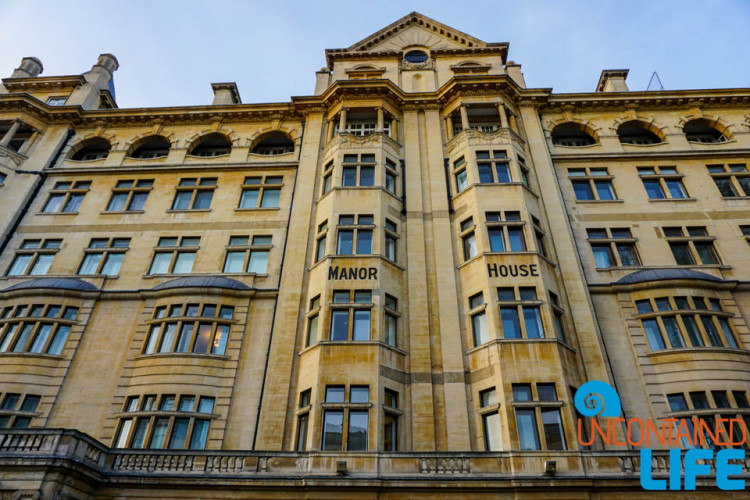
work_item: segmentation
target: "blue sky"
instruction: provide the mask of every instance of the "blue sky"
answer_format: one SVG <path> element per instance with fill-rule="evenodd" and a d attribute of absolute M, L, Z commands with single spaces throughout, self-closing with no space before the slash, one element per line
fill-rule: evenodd
<path fill-rule="evenodd" d="M 236 81 L 244 103 L 288 101 L 290 96 L 312 94 L 315 71 L 325 65 L 324 49 L 346 47 L 415 10 L 487 42 L 510 42 L 509 58 L 522 64 L 528 87 L 552 87 L 555 92 L 593 91 L 602 68 L 631 68 L 628 83 L 632 90 L 645 90 L 653 71 L 657 71 L 666 89 L 750 87 L 750 0 L 624 1 L 428 1 L 326 2 L 151 0 L 108 1 L 70 0 L 63 3 L 33 0 L 0 0 L 0 76 L 8 77 L 24 55 L 39 56 L 45 67 L 43 75 L 78 74 L 88 70 L 101 52 L 116 54 L 121 65 L 114 77 L 119 107 L 198 105 L 212 102 L 211 82 Z"/>

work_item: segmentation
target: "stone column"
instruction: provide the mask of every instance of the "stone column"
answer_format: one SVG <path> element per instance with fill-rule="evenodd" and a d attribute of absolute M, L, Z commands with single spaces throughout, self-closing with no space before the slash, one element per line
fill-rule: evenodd
<path fill-rule="evenodd" d="M 31 147 L 36 141 L 40 135 L 40 131 L 36 130 L 35 129 L 29 138 L 23 145 L 20 149 L 18 153 L 26 155 Z"/>
<path fill-rule="evenodd" d="M 0 142 L 0 146 L 4 146 L 7 147 L 12 139 L 19 129 L 21 124 L 20 120 L 16 119 L 13 123 Z"/>
<path fill-rule="evenodd" d="M 334 128 L 335 128 L 333 119 L 331 119 L 326 122 L 327 126 L 326 135 L 326 143 L 327 143 L 331 140 L 332 140 L 334 133 Z"/>
<path fill-rule="evenodd" d="M 461 105 L 460 108 L 460 112 L 462 127 L 463 130 L 468 130 L 469 128 L 469 123 L 467 110 L 465 105 Z"/>
<path fill-rule="evenodd" d="M 398 120 L 394 118 L 393 117 L 390 121 L 390 137 L 394 140 L 398 142 Z"/>
<path fill-rule="evenodd" d="M 453 121 L 451 115 L 447 116 L 445 120 L 446 126 L 446 136 L 448 140 L 452 139 L 454 137 L 453 128 Z"/>
<path fill-rule="evenodd" d="M 346 124 L 347 112 L 346 108 L 342 108 L 340 112 L 339 121 L 339 128 L 338 133 L 341 134 L 345 132 L 346 130 Z"/>
<path fill-rule="evenodd" d="M 501 122 L 501 127 L 503 128 L 507 128 L 509 127 L 507 114 L 503 103 L 498 104 L 498 110 Z"/>
<path fill-rule="evenodd" d="M 382 107 L 377 108 L 377 120 L 376 131 L 379 132 L 383 132 L 384 122 L 384 112 Z"/>

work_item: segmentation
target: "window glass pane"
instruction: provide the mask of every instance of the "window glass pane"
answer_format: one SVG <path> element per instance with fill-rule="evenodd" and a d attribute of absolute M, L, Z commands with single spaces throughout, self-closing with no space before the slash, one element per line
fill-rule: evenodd
<path fill-rule="evenodd" d="M 561 417 L 559 409 L 542 409 L 542 423 L 544 431 L 546 443 L 546 449 L 553 450 L 565 450 L 565 441 Z"/>
<path fill-rule="evenodd" d="M 78 274 L 87 275 L 96 274 L 98 269 L 99 264 L 102 258 L 103 254 L 99 253 L 87 253 L 84 257 L 80 270 Z"/>
<path fill-rule="evenodd" d="M 456 173 L 456 177 L 457 191 L 459 192 L 463 191 L 468 185 L 467 175 L 466 170 L 464 170 L 457 174 Z"/>
<path fill-rule="evenodd" d="M 726 318 L 716 317 L 722 329 L 723 334 L 727 344 L 731 348 L 738 348 L 738 346 L 731 331 L 731 328 Z"/>
<path fill-rule="evenodd" d="M 542 325 L 540 312 L 538 307 L 530 307 L 526 306 L 522 308 L 523 312 L 527 336 L 529 338 L 543 338 L 544 334 Z"/>
<path fill-rule="evenodd" d="M 472 233 L 468 235 L 463 237 L 464 249 L 464 255 L 467 260 L 475 256 L 477 253 L 476 240 L 475 235 L 472 231 Z"/>
<path fill-rule="evenodd" d="M 45 314 L 45 317 L 52 318 L 56 318 L 58 317 L 61 310 L 61 306 L 51 305 L 53 306 L 49 306 Z"/>
<path fill-rule="evenodd" d="M 480 183 L 493 183 L 493 178 L 491 164 L 482 163 L 478 165 L 478 171 Z"/>
<path fill-rule="evenodd" d="M 256 208 L 258 203 L 259 190 L 254 189 L 243 190 L 241 197 L 239 208 Z"/>
<path fill-rule="evenodd" d="M 516 409 L 517 425 L 521 450 L 536 450 L 540 448 L 538 433 L 536 423 L 535 410 L 531 409 Z"/>
<path fill-rule="evenodd" d="M 194 203 L 192 209 L 209 209 L 210 207 L 213 195 L 213 191 L 201 190 L 197 192 Z"/>
<path fill-rule="evenodd" d="M 369 415 L 367 411 L 349 411 L 349 424 L 347 440 L 347 449 L 351 451 L 367 451 L 368 431 L 368 417 Z"/>
<path fill-rule="evenodd" d="M 497 177 L 499 183 L 507 183 L 511 182 L 510 172 L 507 164 L 497 164 L 495 165 Z"/>
<path fill-rule="evenodd" d="M 651 199 L 664 199 L 665 195 L 660 185 L 658 180 L 645 180 L 643 181 L 648 197 Z"/>
<path fill-rule="evenodd" d="M 660 331 L 656 319 L 649 319 L 643 320 L 643 327 L 652 350 L 662 350 L 666 348 Z"/>
<path fill-rule="evenodd" d="M 233 314 L 234 308 L 230 306 L 221 306 L 219 314 L 219 317 L 225 319 L 231 319 L 233 318 Z"/>
<path fill-rule="evenodd" d="M 350 388 L 350 397 L 349 401 L 352 403 L 365 403 L 369 402 L 369 387 L 365 386 L 358 387 L 354 386 Z"/>
<path fill-rule="evenodd" d="M 616 197 L 612 186 L 611 181 L 595 181 L 595 185 L 599 199 L 602 200 L 614 200 Z"/>
<path fill-rule="evenodd" d="M 134 448 L 143 448 L 149 424 L 149 419 L 145 418 L 140 418 L 137 423 L 136 428 L 134 432 L 131 447 Z"/>
<path fill-rule="evenodd" d="M 207 414 L 212 414 L 214 407 L 214 403 L 215 401 L 213 397 L 201 397 L 199 402 L 198 413 Z"/>
<path fill-rule="evenodd" d="M 360 186 L 374 186 L 374 174 L 375 170 L 374 167 L 360 167 Z"/>
<path fill-rule="evenodd" d="M 170 352 L 172 350 L 172 346 L 174 342 L 174 338 L 177 324 L 175 323 L 167 323 L 165 330 L 159 349 L 160 353 Z"/>
<path fill-rule="evenodd" d="M 340 451 L 342 449 L 343 439 L 343 411 L 324 411 L 323 434 L 322 450 Z"/>
<path fill-rule="evenodd" d="M 124 253 L 109 253 L 105 262 L 103 268 L 102 266 L 101 274 L 105 275 L 112 276 L 118 275 L 121 265 L 125 255 Z"/>
<path fill-rule="evenodd" d="M 192 339 L 192 335 L 194 327 L 194 323 L 183 323 L 182 327 L 179 334 L 176 347 L 174 352 L 189 352 Z"/>
<path fill-rule="evenodd" d="M 350 302 L 350 295 L 349 291 L 342 290 L 338 290 L 333 292 L 333 296 L 332 298 L 334 303 L 346 303 Z"/>
<path fill-rule="evenodd" d="M 684 396 L 681 394 L 671 394 L 667 396 L 670 407 L 672 411 L 684 411 L 688 409 Z"/>
<path fill-rule="evenodd" d="M 618 244 L 616 245 L 622 266 L 635 266 L 639 265 L 639 262 L 634 245 Z"/>
<path fill-rule="evenodd" d="M 574 181 L 572 183 L 575 195 L 577 200 L 593 200 L 594 198 L 593 193 L 590 186 L 589 181 Z"/>
<path fill-rule="evenodd" d="M 246 252 L 244 251 L 228 251 L 223 272 L 226 273 L 242 273 L 243 271 Z"/>
<path fill-rule="evenodd" d="M 721 408 L 729 408 L 731 407 L 726 391 L 712 391 L 712 394 L 716 407 Z"/>
<path fill-rule="evenodd" d="M 508 227 L 508 236 L 510 245 L 510 249 L 512 252 L 525 251 L 527 250 L 526 245 L 524 234 L 522 228 L 516 228 Z"/>
<path fill-rule="evenodd" d="M 225 354 L 228 337 L 230 328 L 229 325 L 219 325 L 216 330 L 216 334 L 214 338 L 213 342 L 211 346 L 211 354 L 223 355 Z"/>
<path fill-rule="evenodd" d="M 722 196 L 725 197 L 737 197 L 738 194 L 731 181 L 731 179 L 727 178 L 714 178 L 714 181 Z"/>
<path fill-rule="evenodd" d="M 369 230 L 359 230 L 357 236 L 357 254 L 372 254 L 372 242 L 373 232 Z"/>
<path fill-rule="evenodd" d="M 363 341 L 370 340 L 370 310 L 354 310 L 353 340 L 358 341 Z"/>
<path fill-rule="evenodd" d="M 349 230 L 339 230 L 338 237 L 337 254 L 342 255 L 348 255 L 353 254 L 353 231 Z"/>
<path fill-rule="evenodd" d="M 8 276 L 19 275 L 23 275 L 26 271 L 32 258 L 32 255 L 18 255 L 14 260 L 7 274 Z"/>
<path fill-rule="evenodd" d="M 695 247 L 701 262 L 703 265 L 707 265 L 718 264 L 720 263 L 713 247 L 713 243 L 695 243 Z"/>
<path fill-rule="evenodd" d="M 160 449 L 164 448 L 165 444 L 166 436 L 169 423 L 169 418 L 156 418 L 154 425 L 149 446 L 150 449 Z"/>
<path fill-rule="evenodd" d="M 194 353 L 205 353 L 209 352 L 209 346 L 211 343 L 213 336 L 213 325 L 209 323 L 200 323 L 195 343 L 193 350 Z"/>
<path fill-rule="evenodd" d="M 192 198 L 193 191 L 179 191 L 176 195 L 173 203 L 172 210 L 185 210 L 189 209 L 190 202 Z"/>
<path fill-rule="evenodd" d="M 670 247 L 675 258 L 676 263 L 679 265 L 693 265 L 694 263 L 692 255 L 690 251 L 687 243 L 680 243 L 670 242 Z"/>
<path fill-rule="evenodd" d="M 150 354 L 155 352 L 156 346 L 156 342 L 157 342 L 161 327 L 160 325 L 153 325 L 150 330 L 149 335 L 147 339 L 146 346 L 144 352 L 146 354 Z"/>
<path fill-rule="evenodd" d="M 521 331 L 517 308 L 515 307 L 503 307 L 500 309 L 503 334 L 504 338 L 508 339 L 513 338 L 521 338 Z"/>
<path fill-rule="evenodd" d="M 703 409 L 708 409 L 709 405 L 706 396 L 704 392 L 690 392 L 690 397 L 692 401 L 694 409 L 698 410 Z"/>
<path fill-rule="evenodd" d="M 33 323 L 31 324 L 24 324 L 23 328 L 17 339 L 13 348 L 11 352 L 25 352 L 28 341 L 34 325 Z"/>
<path fill-rule="evenodd" d="M 672 348 L 681 348 L 685 347 L 680 331 L 675 318 L 673 317 L 663 317 L 662 320 L 668 337 Z"/>
<path fill-rule="evenodd" d="M 691 316 L 682 316 L 682 320 L 687 332 L 692 346 L 695 347 L 704 347 L 704 343 L 701 336 L 697 325 L 694 318 Z"/>
<path fill-rule="evenodd" d="M 189 446 L 189 449 L 198 449 L 200 450 L 205 448 L 210 422 L 209 420 L 203 420 L 199 419 L 194 422 L 193 430 Z"/>
<path fill-rule="evenodd" d="M 126 419 L 121 422 L 119 431 L 117 437 L 115 441 L 115 448 L 125 448 L 127 444 L 127 440 L 130 430 L 132 426 L 132 419 Z"/>
<path fill-rule="evenodd" d="M 472 322 L 475 346 L 481 345 L 489 341 L 489 337 L 487 327 L 486 317 L 486 313 L 482 312 L 482 313 L 472 316 Z"/>
<path fill-rule="evenodd" d="M 485 440 L 486 451 L 502 451 L 502 432 L 499 413 L 496 412 L 489 414 L 483 416 L 483 424 Z"/>
<path fill-rule="evenodd" d="M 195 396 L 182 396 L 180 399 L 178 410 L 185 412 L 189 412 L 193 411 L 194 406 L 195 402 Z"/>
<path fill-rule="evenodd" d="M 261 207 L 270 208 L 275 208 L 279 206 L 280 193 L 281 189 L 265 189 L 263 195 L 261 202 Z"/>
<path fill-rule="evenodd" d="M 667 179 L 666 183 L 669 190 L 672 198 L 675 199 L 686 198 L 687 194 L 685 190 L 681 180 L 675 179 Z"/>
<path fill-rule="evenodd" d="M 348 310 L 334 310 L 331 314 L 331 326 L 330 339 L 336 341 L 344 341 L 348 340 L 348 334 L 349 312 Z"/>
<path fill-rule="evenodd" d="M 711 316 L 701 316 L 702 322 L 707 335 L 712 346 L 717 347 L 722 347 L 724 346 L 713 323 Z"/>
<path fill-rule="evenodd" d="M 125 209 L 125 204 L 128 197 L 128 193 L 114 193 L 107 208 L 108 211 L 121 211 Z"/>
<path fill-rule="evenodd" d="M 192 272 L 193 265 L 195 257 L 195 252 L 178 252 L 174 267 L 173 273 L 178 274 L 183 274 Z"/>
<path fill-rule="evenodd" d="M 355 167 L 344 167 L 342 174 L 342 186 L 356 186 L 356 182 L 357 168 Z"/>
<path fill-rule="evenodd" d="M 268 262 L 270 251 L 253 251 L 250 253 L 250 257 L 248 265 L 248 272 L 253 273 L 260 274 L 264 274 L 267 272 Z"/>
<path fill-rule="evenodd" d="M 149 274 L 163 274 L 168 273 L 172 257 L 172 253 L 165 253 L 157 253 L 155 254 Z"/>
<path fill-rule="evenodd" d="M 131 199 L 131 201 L 128 207 L 128 210 L 133 211 L 138 211 L 143 210 L 149 193 L 134 193 Z"/>
<path fill-rule="evenodd" d="M 171 449 L 183 449 L 186 441 L 189 424 L 189 419 L 185 418 L 175 418 L 168 446 Z"/>
<path fill-rule="evenodd" d="M 592 249 L 595 260 L 596 266 L 598 268 L 607 268 L 612 267 L 613 260 L 611 253 L 611 249 L 609 245 L 603 246 L 597 245 L 592 247 Z"/>
<path fill-rule="evenodd" d="M 53 194 L 49 198 L 42 211 L 47 213 L 52 212 L 58 212 L 62 203 L 64 199 L 64 195 L 60 194 Z"/>
<path fill-rule="evenodd" d="M 41 353 L 47 341 L 52 330 L 53 324 L 45 323 L 40 326 L 30 348 L 29 352 L 36 353 Z"/>
<path fill-rule="evenodd" d="M 32 267 L 29 273 L 31 275 L 45 275 L 48 271 L 54 258 L 54 254 L 40 254 L 35 262 Z"/>

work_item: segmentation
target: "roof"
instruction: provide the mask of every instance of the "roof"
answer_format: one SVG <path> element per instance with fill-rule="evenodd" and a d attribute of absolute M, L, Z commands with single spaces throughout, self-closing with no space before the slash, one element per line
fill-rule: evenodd
<path fill-rule="evenodd" d="M 618 280 L 615 284 L 632 284 L 657 281 L 670 280 L 699 280 L 715 282 L 724 282 L 722 279 L 705 273 L 687 269 L 647 269 L 634 272 Z"/>
<path fill-rule="evenodd" d="M 79 291 L 98 291 L 99 289 L 94 285 L 80 279 L 74 278 L 36 278 L 23 282 L 17 283 L 3 290 L 4 292 L 16 290 L 29 289 L 59 289 Z"/>
<path fill-rule="evenodd" d="M 249 290 L 249 286 L 236 280 L 224 277 L 212 276 L 207 277 L 185 277 L 179 278 L 162 283 L 152 288 L 153 291 L 180 288 L 218 288 L 240 290 Z"/>

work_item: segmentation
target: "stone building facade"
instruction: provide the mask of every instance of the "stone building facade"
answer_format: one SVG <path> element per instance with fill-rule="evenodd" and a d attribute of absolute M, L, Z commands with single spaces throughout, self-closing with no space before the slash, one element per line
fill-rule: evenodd
<path fill-rule="evenodd" d="M 107 53 L 84 75 L 42 77 L 42 62 L 26 57 L 0 90 L 0 498 L 451 498 L 655 498 L 640 487 L 639 449 L 602 442 L 580 446 L 574 392 L 588 380 L 606 381 L 618 390 L 624 417 L 661 422 L 699 416 L 707 419 L 738 418 L 750 424 L 750 269 L 743 265 L 750 256 L 750 89 L 629 92 L 625 70 L 604 70 L 594 92 L 566 94 L 526 86 L 520 65 L 508 59 L 508 44 L 485 42 L 414 12 L 346 49 L 328 50 L 312 94 L 273 104 L 243 104 L 234 83 L 213 83 L 213 105 L 119 110 L 111 81 L 119 62 Z M 670 473 L 666 446 L 658 445 L 650 468 L 655 478 Z M 733 498 L 705 476 L 698 480 L 700 497 Z"/>

